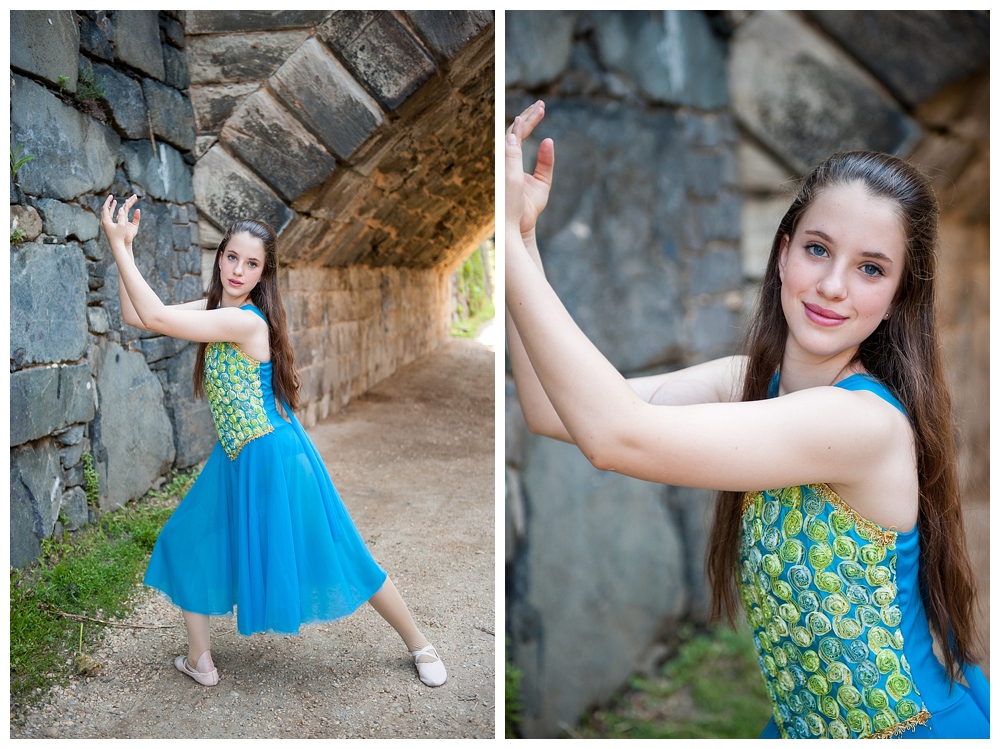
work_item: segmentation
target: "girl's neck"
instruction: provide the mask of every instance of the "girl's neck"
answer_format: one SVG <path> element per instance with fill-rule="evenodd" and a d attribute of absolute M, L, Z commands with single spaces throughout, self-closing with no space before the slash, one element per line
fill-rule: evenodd
<path fill-rule="evenodd" d="M 815 387 L 830 386 L 854 374 L 865 372 L 859 361 L 855 361 L 856 349 L 841 352 L 832 356 L 820 358 L 798 355 L 786 348 L 780 367 L 779 395 Z"/>

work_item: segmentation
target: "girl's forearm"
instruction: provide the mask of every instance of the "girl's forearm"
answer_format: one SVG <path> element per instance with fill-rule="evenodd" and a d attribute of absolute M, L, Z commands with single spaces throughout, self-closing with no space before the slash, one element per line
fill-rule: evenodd
<path fill-rule="evenodd" d="M 128 294 L 124 281 L 119 271 L 118 283 L 120 304 L 122 314 L 122 318 L 124 322 L 134 327 L 143 327 L 142 322 L 137 313 Z M 126 246 L 129 256 L 134 256 L 130 248 Z"/>
<path fill-rule="evenodd" d="M 126 307 L 134 314 L 144 328 L 155 331 L 157 314 L 163 310 L 165 306 L 142 276 L 135 264 L 134 259 L 123 243 L 111 242 L 111 248 L 119 269 L 119 286 L 123 317 L 128 323 Z"/>
<path fill-rule="evenodd" d="M 572 443 L 572 438 L 566 430 L 534 371 L 509 311 L 505 309 L 507 344 L 519 402 L 528 429 L 533 433 Z M 544 277 L 544 270 L 537 247 L 534 230 L 527 235 L 522 235 L 522 240 L 530 257 Z"/>
<path fill-rule="evenodd" d="M 598 462 L 606 444 L 618 440 L 617 427 L 630 422 L 637 410 L 645 406 L 622 376 L 589 340 L 572 319 L 530 256 L 518 231 L 508 226 L 506 244 L 506 305 L 531 367 L 559 419 L 571 437 L 592 462 Z"/>

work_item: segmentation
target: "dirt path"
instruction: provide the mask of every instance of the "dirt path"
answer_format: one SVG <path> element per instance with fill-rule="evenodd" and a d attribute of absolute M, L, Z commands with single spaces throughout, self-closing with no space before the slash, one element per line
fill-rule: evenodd
<path fill-rule="evenodd" d="M 349 405 L 347 411 L 309 430 L 352 516 L 376 558 L 389 573 L 425 634 L 437 647 L 449 669 L 449 683 L 434 690 L 421 684 L 400 640 L 368 605 L 342 622 L 304 628 L 298 637 L 236 635 L 234 619 L 212 619 L 213 655 L 223 680 L 214 688 L 201 687 L 175 670 L 171 661 L 187 647 L 179 612 L 154 594 L 140 593 L 140 606 L 128 623 L 176 626 L 162 629 L 107 628 L 103 646 L 93 656 L 106 667 L 91 680 L 75 679 L 26 716 L 25 726 L 11 726 L 10 738 L 342 738 L 491 737 L 495 736 L 494 475 L 494 344 L 482 336 L 478 341 L 454 339 L 430 356 L 408 366 Z"/>

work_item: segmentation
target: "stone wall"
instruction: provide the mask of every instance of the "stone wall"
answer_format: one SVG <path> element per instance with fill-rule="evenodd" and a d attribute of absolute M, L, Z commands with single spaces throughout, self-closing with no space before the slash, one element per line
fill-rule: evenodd
<path fill-rule="evenodd" d="M 282 233 L 284 261 L 296 265 L 456 268 L 493 229 L 494 24 L 492 11 L 189 11 L 185 15 L 197 137 L 194 183 L 197 206 L 214 229 L 204 232 L 205 247 L 216 245 L 218 234 L 238 216 L 264 216 Z"/>
<path fill-rule="evenodd" d="M 435 349 L 447 339 L 453 300 L 450 294 L 450 275 L 441 271 L 391 267 L 375 268 L 353 266 L 349 268 L 293 268 L 282 271 L 283 300 L 286 309 L 301 382 L 300 394 L 303 406 L 299 416 L 307 428 L 345 406 L 351 398 L 361 394 L 402 366 Z"/>
<path fill-rule="evenodd" d="M 506 13 L 506 121 L 538 97 L 547 101 L 546 120 L 525 150 L 532 155 L 541 137 L 556 139 L 556 190 L 538 225 L 539 244 L 548 277 L 574 318 L 605 355 L 627 376 L 670 370 L 732 352 L 765 264 L 775 226 L 789 203 L 796 179 L 831 152 L 849 148 L 878 148 L 908 157 L 934 178 L 942 206 L 941 316 L 947 363 L 963 427 L 961 447 L 968 496 L 983 496 L 988 483 L 988 116 L 988 16 L 978 12 L 840 13 L 641 11 L 513 11 Z M 703 567 L 712 493 L 646 483 L 594 470 L 575 448 L 527 433 L 508 373 L 506 408 L 506 624 L 515 664 L 523 671 L 523 736 L 552 736 L 663 656 L 663 642 L 683 621 L 705 622 L 707 592 Z"/>
<path fill-rule="evenodd" d="M 203 459 L 216 438 L 206 404 L 193 400 L 190 379 L 193 346 L 123 325 L 118 299 L 118 274 L 99 224 L 100 205 L 110 191 L 120 198 L 136 192 L 142 212 L 142 229 L 134 247 L 137 264 L 161 298 L 171 304 L 201 297 L 201 250 L 198 244 L 198 215 L 191 185 L 193 128 L 181 29 L 174 14 L 152 11 L 16 11 L 11 13 L 11 147 L 33 157 L 11 179 L 11 396 L 11 565 L 22 566 L 38 555 L 39 539 L 84 525 L 97 509 L 111 509 L 144 492 L 172 467 L 187 467 Z M 100 483 L 100 507 L 87 507 L 83 454 L 91 453 Z"/>
<path fill-rule="evenodd" d="M 177 303 L 201 297 L 221 231 L 237 213 L 268 218 L 281 232 L 284 300 L 304 387 L 302 417 L 307 426 L 446 339 L 450 317 L 448 273 L 493 232 L 493 20 L 491 12 L 175 11 L 12 11 L 11 16 L 11 147 L 27 160 L 11 178 L 11 564 L 22 567 L 38 555 L 40 539 L 79 526 L 155 486 L 170 469 L 193 466 L 205 458 L 217 438 L 206 403 L 193 398 L 191 376 L 197 346 L 124 326 L 118 302 L 118 274 L 98 224 L 104 196 L 138 194 L 143 224 L 134 247 L 138 266 L 164 303 Z M 100 484 L 100 502 L 87 507 L 83 455 L 92 454 Z"/>

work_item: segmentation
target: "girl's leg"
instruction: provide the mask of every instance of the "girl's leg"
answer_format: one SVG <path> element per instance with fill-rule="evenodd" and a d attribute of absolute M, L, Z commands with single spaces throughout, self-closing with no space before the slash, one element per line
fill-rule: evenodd
<path fill-rule="evenodd" d="M 421 681 L 429 686 L 439 686 L 445 683 L 447 676 L 446 669 L 437 652 L 417 628 L 409 611 L 391 580 L 387 577 L 382 587 L 369 601 L 372 606 L 398 633 L 413 657 Z"/>
<path fill-rule="evenodd" d="M 196 668 L 200 665 L 204 667 L 201 670 L 211 671 L 214 667 L 209 650 L 210 646 L 209 617 L 205 615 L 182 611 L 188 635 L 189 642 L 188 663 L 191 668 Z M 203 655 L 207 655 L 207 664 L 199 664 Z"/>
<path fill-rule="evenodd" d="M 387 577 L 384 584 L 377 593 L 372 596 L 369 602 L 376 611 L 389 623 L 402 639 L 410 653 L 419 650 L 430 644 L 417 628 L 407 607 L 391 580 Z"/>

